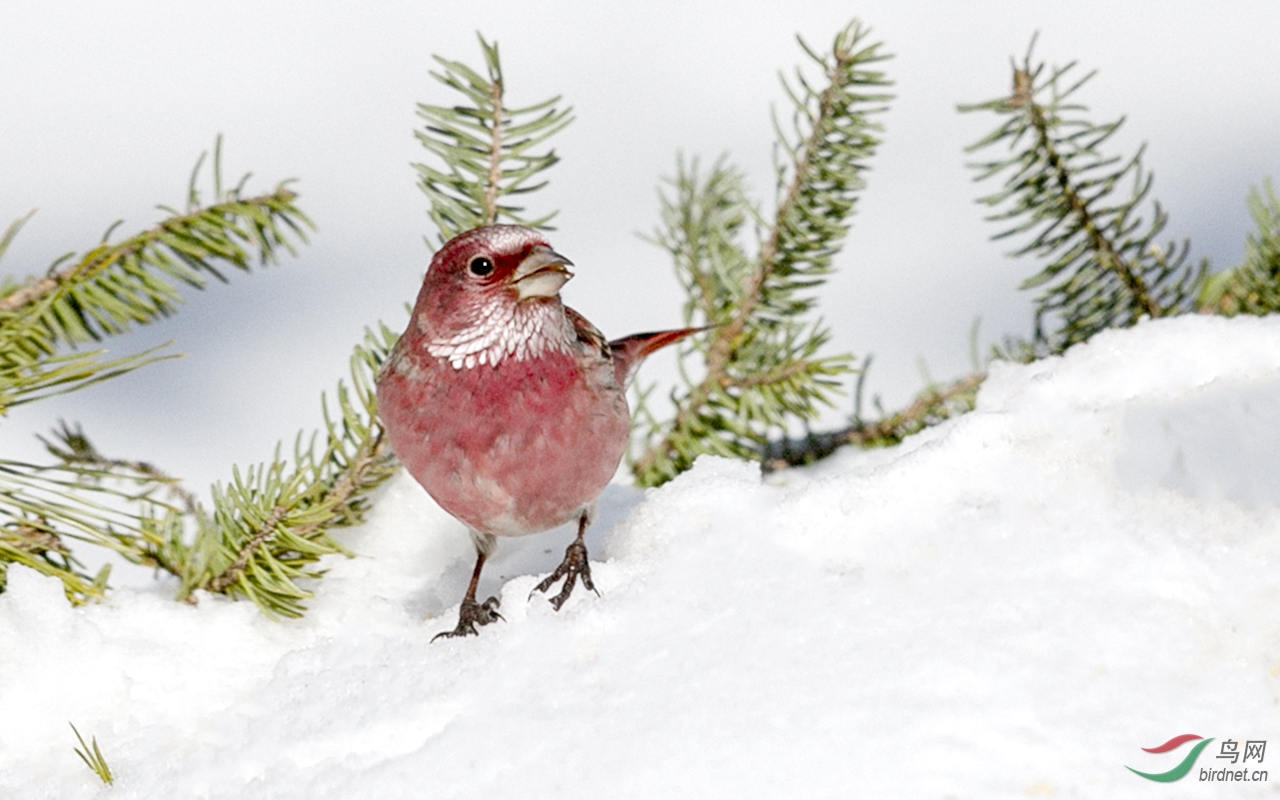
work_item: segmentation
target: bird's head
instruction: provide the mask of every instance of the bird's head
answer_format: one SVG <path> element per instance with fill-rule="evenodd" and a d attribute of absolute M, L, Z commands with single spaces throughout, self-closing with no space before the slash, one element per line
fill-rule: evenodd
<path fill-rule="evenodd" d="M 433 354 L 461 363 L 458 358 L 490 350 L 485 360 L 491 362 L 506 355 L 526 352 L 529 342 L 522 344 L 520 338 L 563 338 L 564 316 L 558 292 L 572 276 L 572 262 L 553 250 L 539 231 L 516 225 L 490 225 L 465 232 L 448 241 L 433 257 L 414 309 L 414 321 Z"/>
<path fill-rule="evenodd" d="M 419 298 L 419 310 L 447 328 L 452 320 L 464 326 L 473 321 L 478 310 L 494 305 L 513 305 L 526 302 L 539 302 L 558 297 L 559 290 L 572 276 L 572 262 L 555 252 L 540 233 L 532 229 L 515 225 L 490 225 L 465 232 L 448 241 L 435 255 L 427 272 Z"/>

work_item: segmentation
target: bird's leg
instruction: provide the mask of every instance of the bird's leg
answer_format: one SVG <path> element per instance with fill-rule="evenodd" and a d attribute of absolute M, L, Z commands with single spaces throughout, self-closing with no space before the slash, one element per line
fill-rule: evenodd
<path fill-rule="evenodd" d="M 557 580 L 564 578 L 564 583 L 559 593 L 550 599 L 552 606 L 558 611 L 571 594 L 576 582 L 579 578 L 584 586 L 599 595 L 591 579 L 587 550 L 584 541 L 584 535 L 589 521 L 587 513 L 583 512 L 580 518 L 577 538 L 567 547 L 564 559 L 554 572 L 535 587 L 533 591 L 547 592 Z"/>
<path fill-rule="evenodd" d="M 468 635 L 478 635 L 476 625 L 485 625 L 503 618 L 496 610 L 500 604 L 498 597 L 491 597 L 482 603 L 477 603 L 475 598 L 481 571 L 487 557 L 483 551 L 478 550 L 476 563 L 470 583 L 460 607 L 459 620 L 455 630 L 437 634 L 431 641 L 444 637 L 456 637 Z"/>

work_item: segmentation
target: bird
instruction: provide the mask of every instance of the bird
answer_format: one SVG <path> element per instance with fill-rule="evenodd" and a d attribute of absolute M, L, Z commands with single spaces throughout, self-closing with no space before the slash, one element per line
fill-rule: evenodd
<path fill-rule="evenodd" d="M 521 225 L 493 224 L 462 232 L 448 241 L 433 255 L 405 330 L 388 354 L 376 377 L 377 409 L 389 446 L 408 472 L 444 510 L 466 526 L 476 550 L 475 564 L 455 628 L 432 638 L 477 635 L 477 628 L 502 618 L 496 596 L 478 603 L 476 595 L 482 569 L 500 537 L 525 536 L 576 521 L 577 533 L 560 565 L 531 591 L 546 593 L 561 579 L 565 582 L 550 602 L 558 612 L 578 583 L 599 595 L 592 581 L 584 536 L 595 515 L 596 501 L 617 470 L 630 438 L 631 418 L 625 389 L 645 356 L 705 329 L 683 328 L 637 334 L 610 341 L 583 316 L 563 303 L 559 291 L 572 276 L 573 262 L 555 251 L 541 232 Z"/>

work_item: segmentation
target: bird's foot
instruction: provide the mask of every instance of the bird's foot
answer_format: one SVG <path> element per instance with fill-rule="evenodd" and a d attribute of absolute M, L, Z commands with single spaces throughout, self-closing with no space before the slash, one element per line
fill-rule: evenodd
<path fill-rule="evenodd" d="M 531 591 L 530 598 L 536 592 L 547 592 L 556 581 L 564 577 L 564 583 L 559 593 L 550 599 L 550 603 L 558 611 L 570 596 L 577 580 L 580 580 L 585 587 L 599 595 L 591 579 L 587 549 L 580 537 L 570 544 L 560 565 Z"/>
<path fill-rule="evenodd" d="M 483 626 L 504 618 L 497 611 L 501 601 L 496 597 L 491 597 L 482 603 L 477 603 L 473 598 L 467 597 L 462 601 L 457 627 L 451 631 L 441 632 L 432 638 L 433 642 L 442 637 L 459 637 L 469 635 L 478 635 L 477 625 Z"/>

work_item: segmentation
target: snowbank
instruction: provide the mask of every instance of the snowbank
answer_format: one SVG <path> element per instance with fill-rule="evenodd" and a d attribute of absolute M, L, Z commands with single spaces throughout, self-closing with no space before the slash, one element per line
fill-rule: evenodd
<path fill-rule="evenodd" d="M 1157 755 L 1142 752 L 1184 732 L 1214 738 L 1196 768 L 1222 768 L 1218 741 L 1267 740 L 1273 749 L 1253 771 L 1280 761 L 1280 508 L 1280 320 L 1196 318 L 1161 321 L 1102 335 L 1062 357 L 1027 366 L 996 366 L 972 413 L 883 452 L 848 452 L 764 484 L 749 465 L 709 459 L 658 491 L 610 487 L 590 542 L 599 597 L 580 590 L 560 614 L 528 591 L 560 559 L 568 530 L 503 545 L 480 591 L 501 594 L 505 619 L 473 639 L 429 641 L 451 625 L 472 561 L 466 534 L 403 475 L 390 485 L 371 522 L 343 540 L 361 556 L 333 561 L 307 619 L 277 624 L 248 605 L 204 598 L 196 609 L 169 601 L 171 586 L 116 591 L 106 604 L 70 609 L 57 583 L 14 566 L 0 604 L 0 798 L 706 797 L 1058 797 L 1260 796 L 1280 785 L 1280 762 L 1268 782 L 1204 785 L 1195 769 L 1179 784 L 1161 788 L 1124 768 L 1156 773 L 1173 768 L 1189 749 Z M 119 779 L 107 789 L 75 756 L 68 721 L 96 739 Z"/>

